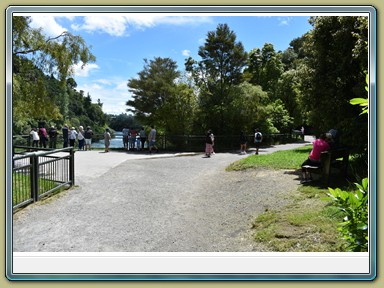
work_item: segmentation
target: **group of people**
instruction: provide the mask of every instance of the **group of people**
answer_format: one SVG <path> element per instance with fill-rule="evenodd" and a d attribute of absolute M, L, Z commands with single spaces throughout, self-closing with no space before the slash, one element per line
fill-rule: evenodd
<path fill-rule="evenodd" d="M 92 144 L 92 138 L 94 134 L 94 133 L 89 125 L 85 130 L 84 130 L 83 126 L 79 126 L 78 130 L 74 127 L 69 128 L 67 124 L 64 124 L 64 125 L 62 129 L 63 145 L 63 149 L 69 146 L 71 147 L 75 147 L 76 145 L 76 139 L 78 146 L 78 150 L 91 150 Z"/>
<path fill-rule="evenodd" d="M 48 131 L 47 131 L 45 127 L 41 126 L 38 128 L 35 127 L 31 129 L 30 134 L 31 139 L 32 137 L 32 147 L 48 148 L 47 147 L 55 149 L 56 148 L 57 140 L 57 133 L 58 135 L 56 128 L 52 125 Z"/>
<path fill-rule="evenodd" d="M 150 130 L 147 137 L 147 135 L 145 130 L 143 126 L 139 131 L 131 127 L 132 128 L 124 128 L 122 132 L 123 134 L 123 141 L 124 149 L 128 151 L 136 149 L 137 150 L 144 150 L 145 144 L 147 141 L 148 145 L 148 150 L 150 154 L 154 151 L 158 152 L 158 148 L 156 144 L 156 140 L 157 132 L 154 126 L 155 125 L 150 125 Z"/>
<path fill-rule="evenodd" d="M 313 141 L 313 147 L 307 159 L 301 164 L 302 170 L 302 176 L 301 183 L 306 183 L 312 181 L 312 177 L 310 172 L 304 167 L 308 165 L 311 166 L 320 167 L 321 165 L 320 157 L 322 152 L 328 151 L 337 148 L 339 144 L 338 133 L 337 129 L 331 129 L 329 132 L 321 134 L 320 137 Z M 214 152 L 213 148 L 214 146 L 214 136 L 211 130 L 209 130 L 206 135 L 206 141 L 205 151 L 206 157 L 210 157 Z M 259 155 L 259 149 L 263 139 L 263 136 L 259 129 L 255 129 L 254 140 L 256 150 L 254 154 Z M 243 130 L 240 134 L 240 154 L 246 154 L 247 144 L 247 138 Z"/>
<path fill-rule="evenodd" d="M 144 146 L 147 138 L 144 128 L 142 126 L 138 133 L 137 130 L 133 128 L 129 128 L 125 127 L 122 132 L 123 134 L 123 141 L 124 149 L 128 151 L 130 150 L 134 150 L 136 147 L 136 150 L 144 150 Z"/>
<path fill-rule="evenodd" d="M 258 155 L 259 153 L 259 149 L 263 139 L 263 136 L 259 129 L 255 129 L 254 140 L 255 147 L 256 149 L 255 154 Z M 240 136 L 240 154 L 246 154 L 247 146 L 247 138 L 244 132 L 245 131 L 241 131 Z"/>
<path fill-rule="evenodd" d="M 206 136 L 205 144 L 206 142 L 205 151 L 206 157 L 212 157 L 210 156 L 214 154 L 214 135 L 212 131 L 213 130 L 208 130 Z M 260 129 L 255 129 L 254 140 L 254 142 L 256 150 L 255 154 L 258 155 L 259 153 L 260 144 L 262 143 L 263 137 L 262 133 L 258 130 Z M 246 154 L 247 146 L 247 137 L 244 132 L 245 131 L 241 131 L 240 136 L 240 154 Z"/>
<path fill-rule="evenodd" d="M 79 126 L 78 132 L 74 127 L 69 128 L 66 123 L 62 128 L 63 148 L 69 147 L 75 147 L 76 139 L 78 143 L 78 150 L 91 150 L 92 139 L 93 133 L 92 129 L 88 126 L 86 130 L 83 129 L 83 126 Z M 60 134 L 57 129 L 53 124 L 48 131 L 43 127 L 36 128 L 32 128 L 30 135 L 32 139 L 32 147 L 36 147 L 47 148 L 48 145 L 52 149 L 57 149 L 57 142 L 59 134 Z"/>

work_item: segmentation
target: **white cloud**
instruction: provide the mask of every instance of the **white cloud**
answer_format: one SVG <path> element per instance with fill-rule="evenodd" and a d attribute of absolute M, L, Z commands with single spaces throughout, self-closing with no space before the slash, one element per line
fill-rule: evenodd
<path fill-rule="evenodd" d="M 189 57 L 190 56 L 190 52 L 192 51 L 188 50 L 183 50 L 182 53 L 183 56 Z"/>
<path fill-rule="evenodd" d="M 116 89 L 120 91 L 127 91 L 128 89 L 127 82 L 129 81 L 122 81 L 116 84 Z"/>
<path fill-rule="evenodd" d="M 93 70 L 98 70 L 99 68 L 99 66 L 98 65 L 93 63 L 87 64 L 82 68 L 83 67 L 81 67 L 83 63 L 79 63 L 77 64 L 72 66 L 73 72 L 74 72 L 74 76 L 83 77 L 88 77 Z"/>
<path fill-rule="evenodd" d="M 84 21 L 82 25 L 74 24 L 70 27 L 75 30 L 84 30 L 88 32 L 98 31 L 99 32 L 104 32 L 112 35 L 119 36 L 124 35 L 126 27 L 124 26 L 126 25 L 124 17 L 120 16 L 104 15 L 98 16 L 90 16 L 84 17 Z"/>
<path fill-rule="evenodd" d="M 288 26 L 292 18 L 290 17 L 278 17 L 279 25 L 280 26 Z"/>
<path fill-rule="evenodd" d="M 110 80 L 106 79 L 98 79 L 94 82 L 99 83 L 103 85 L 111 85 L 113 84 Z"/>
<path fill-rule="evenodd" d="M 90 94 L 93 103 L 96 103 L 99 98 L 102 104 L 103 102 L 103 112 L 110 114 L 117 114 L 126 113 L 126 109 L 129 107 L 124 104 L 131 98 L 128 88 L 126 80 L 118 79 L 98 79 L 91 82 L 79 83 L 76 89 L 77 91 L 83 90 L 85 95 Z"/>
<path fill-rule="evenodd" d="M 58 24 L 55 20 L 55 16 L 44 16 L 38 15 L 40 16 L 31 16 L 31 22 L 30 26 L 33 28 L 38 29 L 36 28 L 41 28 L 43 29 L 43 33 L 50 37 L 55 37 L 61 34 L 66 31 L 67 31 L 67 29 Z"/>
<path fill-rule="evenodd" d="M 129 35 L 129 29 L 135 30 L 141 30 L 163 24 L 176 25 L 198 25 L 204 23 L 209 23 L 212 21 L 210 17 L 202 16 L 183 16 L 185 17 L 177 16 L 164 16 L 152 14 L 113 14 L 109 15 L 87 16 L 83 18 L 83 23 L 72 24 L 72 29 L 77 30 L 83 30 L 89 32 L 93 32 L 106 33 L 115 36 L 125 36 Z"/>

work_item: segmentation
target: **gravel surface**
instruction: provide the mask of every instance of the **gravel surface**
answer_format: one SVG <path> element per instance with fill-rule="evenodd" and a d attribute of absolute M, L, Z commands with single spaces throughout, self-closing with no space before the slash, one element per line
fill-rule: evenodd
<path fill-rule="evenodd" d="M 55 196 L 31 205 L 14 214 L 13 225 L 13 252 L 208 252 L 233 252 L 268 251 L 261 245 L 252 240 L 251 224 L 252 220 L 267 209 L 277 209 L 286 205 L 288 200 L 284 196 L 297 188 L 298 183 L 297 176 L 282 170 L 277 171 L 262 169 L 226 173 L 225 168 L 231 163 L 245 156 L 233 153 L 219 153 L 210 158 L 206 158 L 201 154 L 178 157 L 169 157 L 169 155 L 145 155 L 128 158 L 119 152 L 102 153 L 94 151 L 76 152 L 76 186 Z M 301 145 L 296 144 L 278 147 L 282 149 L 291 149 Z M 264 153 L 274 152 L 273 147 Z M 100 166 L 107 167 L 104 171 Z"/>

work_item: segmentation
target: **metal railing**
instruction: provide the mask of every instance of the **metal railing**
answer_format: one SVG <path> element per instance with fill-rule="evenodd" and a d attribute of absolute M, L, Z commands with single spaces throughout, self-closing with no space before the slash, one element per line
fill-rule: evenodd
<path fill-rule="evenodd" d="M 201 151 L 205 145 L 205 135 L 178 135 L 160 134 L 157 135 L 157 147 L 163 150 L 191 152 Z M 295 142 L 304 138 L 300 131 L 291 130 L 293 131 L 289 133 L 271 134 L 263 133 L 263 146 L 267 146 Z M 228 151 L 232 151 L 238 149 L 240 144 L 240 135 L 215 135 L 215 151 L 219 152 Z M 27 135 L 16 135 L 14 138 L 14 145 L 25 145 L 30 147 L 30 137 Z M 93 134 L 93 145 L 99 142 L 100 147 L 104 147 L 103 134 Z M 254 134 L 251 135 L 247 135 L 248 143 L 249 148 L 253 146 Z M 121 138 L 121 142 L 110 148 L 124 148 L 123 141 Z M 57 147 L 62 147 L 62 140 L 59 136 L 57 144 Z M 76 139 L 75 147 L 78 147 L 78 143 Z M 41 147 L 38 149 L 42 150 L 45 149 Z M 113 139 L 116 135 L 112 135 Z"/>
<path fill-rule="evenodd" d="M 12 179 L 12 201 L 14 209 L 22 207 L 38 200 L 56 191 L 73 186 L 75 182 L 74 163 L 74 151 L 72 146 L 68 148 L 47 151 L 25 152 L 25 153 L 13 156 Z M 21 149 L 25 146 L 15 146 L 15 148 Z"/>
<path fill-rule="evenodd" d="M 166 150 L 191 152 L 192 151 L 200 151 L 204 149 L 206 136 L 202 135 L 158 135 L 157 139 L 158 147 Z M 239 149 L 240 143 L 240 135 L 215 135 L 215 152 L 231 151 Z M 267 146 L 290 143 L 298 141 L 302 137 L 292 134 L 263 134 L 263 140 L 262 145 Z M 247 135 L 248 145 L 249 147 L 253 147 L 254 143 L 254 134 L 250 135 Z"/>

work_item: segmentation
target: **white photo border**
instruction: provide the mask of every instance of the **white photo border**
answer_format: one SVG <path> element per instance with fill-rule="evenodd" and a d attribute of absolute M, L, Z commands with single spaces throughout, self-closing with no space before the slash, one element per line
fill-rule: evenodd
<path fill-rule="evenodd" d="M 201 281 L 224 280 L 228 281 L 273 280 L 372 280 L 376 278 L 377 264 L 377 173 L 377 117 L 376 79 L 377 63 L 377 28 L 376 9 L 372 6 L 303 6 L 299 5 L 285 6 L 237 6 L 233 5 L 213 6 L 175 6 L 171 5 L 151 6 L 51 6 L 30 5 L 32 6 L 9 6 L 6 12 L 6 139 L 12 139 L 12 17 L 15 13 L 19 14 L 44 13 L 50 14 L 63 13 L 83 14 L 92 13 L 215 13 L 241 14 L 250 13 L 313 15 L 364 14 L 369 15 L 369 146 L 370 151 L 369 162 L 369 216 L 369 252 L 365 253 L 181 253 L 107 253 L 14 253 L 12 245 L 12 141 L 6 141 L 6 276 L 10 281 L 27 280 L 96 280 L 167 281 L 176 280 Z M 305 269 L 306 265 L 324 261 L 333 268 L 332 262 L 349 267 L 339 272 L 333 273 L 326 269 Z M 294 269 L 277 272 L 261 269 L 269 261 L 269 267 L 273 267 L 273 261 L 282 261 L 288 266 L 298 265 L 300 272 Z M 232 261 L 240 266 L 242 262 L 252 263 L 261 270 L 256 271 L 237 267 L 225 267 Z M 80 260 L 84 268 L 87 262 L 93 271 L 84 270 L 76 273 L 82 267 L 73 263 Z M 114 270 L 113 263 L 116 265 L 127 264 L 128 270 Z M 363 269 L 355 271 L 351 268 L 357 263 L 362 263 Z M 97 266 L 92 266 L 92 262 L 100 264 L 104 262 L 110 268 Z M 147 268 L 145 272 L 139 269 L 134 269 L 135 266 Z M 42 269 L 34 269 L 38 266 L 32 263 L 41 263 Z M 218 269 L 207 269 L 213 265 L 218 265 Z M 180 270 L 181 262 L 186 268 Z M 299 264 L 303 259 L 307 259 L 305 263 Z M 149 265 L 151 260 L 156 265 Z M 259 261 L 266 261 L 261 266 Z M 205 260 L 210 266 L 204 265 Z M 169 263 L 170 269 L 165 268 Z M 187 267 L 192 263 L 192 267 Z M 128 269 L 133 269 L 133 273 Z"/>

